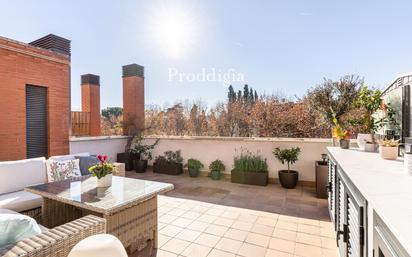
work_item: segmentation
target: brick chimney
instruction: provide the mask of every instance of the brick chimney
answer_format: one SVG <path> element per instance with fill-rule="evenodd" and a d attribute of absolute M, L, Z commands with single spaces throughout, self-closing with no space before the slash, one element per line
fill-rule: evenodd
<path fill-rule="evenodd" d="M 81 84 L 82 106 L 82 112 L 90 112 L 90 136 L 101 136 L 101 127 L 100 104 L 100 77 L 96 75 L 90 74 L 86 74 L 81 76 Z"/>
<path fill-rule="evenodd" d="M 144 107 L 144 67 L 136 64 L 130 64 L 122 67 L 123 87 L 123 119 L 125 123 L 124 134 L 129 135 L 135 133 L 144 129 L 145 112 Z"/>

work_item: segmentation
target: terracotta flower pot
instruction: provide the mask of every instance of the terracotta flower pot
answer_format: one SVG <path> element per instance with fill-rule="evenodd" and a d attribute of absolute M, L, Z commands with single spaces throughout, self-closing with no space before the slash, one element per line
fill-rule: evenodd
<path fill-rule="evenodd" d="M 398 156 L 398 147 L 382 146 L 383 145 L 379 146 L 379 150 L 381 158 L 389 160 L 396 160 Z"/>

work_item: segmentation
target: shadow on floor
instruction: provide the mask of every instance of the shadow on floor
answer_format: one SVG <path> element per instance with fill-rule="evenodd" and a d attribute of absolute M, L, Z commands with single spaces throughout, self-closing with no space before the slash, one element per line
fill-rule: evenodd
<path fill-rule="evenodd" d="M 126 172 L 126 177 L 164 182 L 175 184 L 175 189 L 165 194 L 168 196 L 194 200 L 222 205 L 249 209 L 263 211 L 304 218 L 329 221 L 329 214 L 327 208 L 327 200 L 316 198 L 315 188 L 298 186 L 294 189 L 284 189 L 278 184 L 269 184 L 267 187 L 238 184 L 232 183 L 227 180 L 214 181 L 207 177 L 201 177 L 191 178 L 186 174 L 176 175 L 170 175 L 153 173 L 151 169 L 143 173 L 136 173 L 133 171 Z"/>

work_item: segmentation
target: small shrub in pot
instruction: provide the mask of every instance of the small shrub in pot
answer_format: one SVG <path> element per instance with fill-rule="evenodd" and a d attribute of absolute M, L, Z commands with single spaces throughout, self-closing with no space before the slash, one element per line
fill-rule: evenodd
<path fill-rule="evenodd" d="M 219 180 L 221 177 L 221 172 L 225 170 L 225 167 L 222 161 L 220 160 L 216 160 L 212 162 L 211 162 L 209 166 L 209 168 L 211 175 L 212 180 Z"/>
<path fill-rule="evenodd" d="M 383 139 L 385 140 L 380 140 L 378 141 L 379 145 L 379 152 L 382 159 L 392 160 L 396 160 L 398 156 L 398 150 L 399 144 L 400 146 L 399 140 L 395 140 L 393 139 L 389 140 Z"/>
<path fill-rule="evenodd" d="M 333 129 L 333 136 L 339 140 L 339 144 L 342 149 L 349 149 L 350 145 L 350 134 L 348 130 L 344 129 L 343 128 L 341 125 L 336 122 L 335 125 L 335 127 Z"/>
<path fill-rule="evenodd" d="M 187 166 L 190 177 L 197 177 L 199 174 L 200 169 L 204 167 L 204 166 L 199 160 L 191 158 L 192 159 L 189 159 L 186 165 Z"/>
<path fill-rule="evenodd" d="M 300 153 L 300 149 L 301 148 L 297 147 L 296 148 L 292 148 L 286 149 L 281 150 L 280 148 L 274 148 L 273 153 L 278 160 L 283 164 L 287 163 L 288 169 L 286 170 L 279 170 L 278 174 L 280 183 L 284 188 L 292 188 L 296 187 L 298 180 L 298 175 L 299 175 L 298 171 L 295 171 L 290 169 L 290 165 L 295 163 L 298 159 L 298 157 Z"/>

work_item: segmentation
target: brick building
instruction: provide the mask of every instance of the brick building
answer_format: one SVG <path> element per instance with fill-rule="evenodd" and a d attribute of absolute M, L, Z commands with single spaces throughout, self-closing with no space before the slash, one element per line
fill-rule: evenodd
<path fill-rule="evenodd" d="M 54 35 L 49 35 L 28 44 L 0 37 L 0 94 L 1 98 L 0 105 L 0 160 L 13 160 L 41 156 L 47 156 L 65 154 L 69 153 L 70 107 L 70 41 Z"/>

